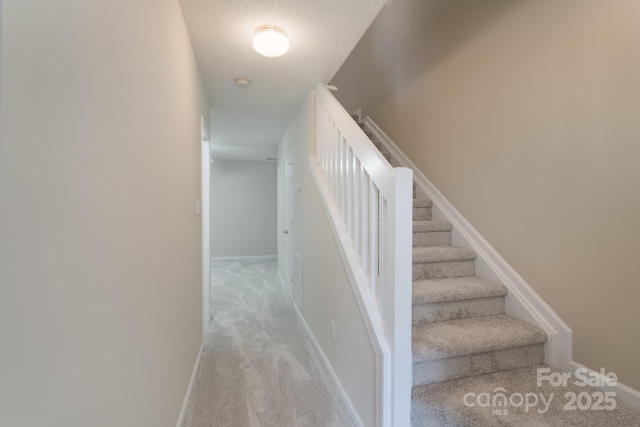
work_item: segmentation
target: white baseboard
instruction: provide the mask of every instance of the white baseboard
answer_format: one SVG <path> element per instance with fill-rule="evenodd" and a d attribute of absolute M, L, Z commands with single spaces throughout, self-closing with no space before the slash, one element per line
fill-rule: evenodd
<path fill-rule="evenodd" d="M 277 273 L 279 279 L 281 283 L 282 283 L 285 290 L 290 299 L 293 300 L 292 289 L 291 290 L 289 285 L 288 287 L 281 275 L 280 270 L 278 270 Z"/>
<path fill-rule="evenodd" d="M 299 317 L 299 318 L 304 326 L 306 333 L 320 357 L 322 362 L 326 368 L 335 387 L 337 388 L 341 398 L 352 418 L 354 420 L 358 427 L 365 427 L 365 426 L 356 409 L 345 390 L 340 381 L 332 366 L 303 316 L 302 314 L 289 294 L 292 305 Z M 282 286 L 286 291 L 286 286 L 280 275 L 279 275 Z"/>
<path fill-rule="evenodd" d="M 176 427 L 182 427 L 184 420 L 188 403 L 191 396 L 192 391 L 200 364 L 201 359 L 203 351 L 203 347 L 204 343 L 202 342 L 199 350 L 197 356 L 192 372 L 188 386 L 182 406 L 180 411 L 179 416 Z"/>
<path fill-rule="evenodd" d="M 278 255 L 263 255 L 261 256 L 242 256 L 220 257 L 211 257 L 212 261 L 231 261 L 235 260 L 242 261 L 263 261 L 276 260 Z"/>
<path fill-rule="evenodd" d="M 640 391 L 634 389 L 619 382 L 617 382 L 616 386 L 611 387 L 607 386 L 596 387 L 605 391 L 611 391 L 616 393 L 615 398 L 618 400 L 626 403 L 640 409 Z M 575 371 L 578 369 L 586 369 L 590 378 L 596 376 L 601 379 L 600 383 L 604 385 L 605 381 L 600 372 L 588 368 L 575 361 L 571 361 L 569 370 L 575 377 Z"/>
<path fill-rule="evenodd" d="M 453 224 L 452 241 L 455 245 L 470 247 L 477 252 L 476 275 L 505 284 L 507 288 L 506 307 L 507 314 L 522 319 L 539 327 L 547 333 L 548 339 L 545 345 L 546 364 L 569 371 L 572 357 L 572 331 L 560 318 L 507 262 L 499 254 L 441 193 L 415 165 L 370 118 L 364 118 L 365 124 L 401 166 L 413 169 L 418 193 L 426 195 L 433 201 L 433 219 L 447 220 Z"/>

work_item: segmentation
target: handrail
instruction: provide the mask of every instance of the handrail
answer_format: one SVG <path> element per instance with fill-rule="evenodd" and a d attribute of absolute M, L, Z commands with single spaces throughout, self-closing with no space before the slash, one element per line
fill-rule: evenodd
<path fill-rule="evenodd" d="M 412 216 L 412 192 L 413 171 L 407 168 L 393 168 L 376 148 L 362 130 L 324 85 L 318 85 L 316 92 L 316 137 L 315 158 L 311 159 L 312 171 L 317 180 L 324 181 L 320 187 L 329 193 L 324 201 L 331 220 L 340 225 L 338 239 L 350 276 L 355 283 L 361 308 L 364 312 L 372 340 L 377 347 L 379 359 L 377 381 L 378 396 L 377 425 L 382 427 L 410 425 L 410 396 L 412 380 L 411 325 Z"/>

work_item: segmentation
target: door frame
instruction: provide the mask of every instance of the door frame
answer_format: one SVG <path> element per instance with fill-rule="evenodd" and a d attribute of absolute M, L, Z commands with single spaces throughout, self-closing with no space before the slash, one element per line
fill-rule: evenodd
<path fill-rule="evenodd" d="M 295 159 L 295 155 L 294 146 L 285 154 L 284 165 L 284 175 L 285 179 L 284 194 L 284 203 L 285 207 L 284 218 L 284 247 L 285 257 L 284 280 L 287 291 L 292 298 L 295 296 L 294 282 L 293 277 L 295 273 L 295 264 L 294 237 L 295 230 L 293 201 L 295 191 L 294 187 L 295 175 L 294 165 Z"/>
<path fill-rule="evenodd" d="M 203 325 L 206 325 L 212 320 L 213 314 L 211 310 L 211 190 L 211 162 L 212 164 L 211 151 L 210 132 L 204 116 L 201 116 L 201 144 L 202 148 L 201 155 L 201 207 L 200 207 L 202 223 L 202 315 Z"/>

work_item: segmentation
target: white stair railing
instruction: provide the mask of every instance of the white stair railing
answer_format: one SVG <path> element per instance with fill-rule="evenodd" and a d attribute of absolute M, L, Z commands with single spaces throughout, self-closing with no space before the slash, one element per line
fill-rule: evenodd
<path fill-rule="evenodd" d="M 409 426 L 412 376 L 411 329 L 412 221 L 413 171 L 407 168 L 394 168 L 390 165 L 357 124 L 323 84 L 316 89 L 316 140 L 315 155 L 310 158 L 311 169 L 327 210 L 361 310 L 377 355 L 377 425 L 384 427 L 393 426 L 400 427 Z"/>

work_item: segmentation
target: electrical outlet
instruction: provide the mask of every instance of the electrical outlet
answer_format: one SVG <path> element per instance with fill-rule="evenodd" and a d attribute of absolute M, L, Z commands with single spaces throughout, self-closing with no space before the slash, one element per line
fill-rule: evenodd
<path fill-rule="evenodd" d="M 330 329 L 332 340 L 335 341 L 336 335 L 336 326 L 334 321 L 332 319 L 330 322 Z"/>

